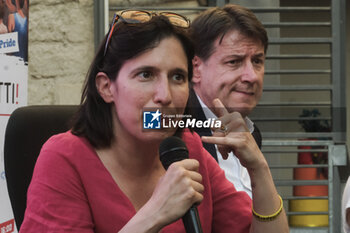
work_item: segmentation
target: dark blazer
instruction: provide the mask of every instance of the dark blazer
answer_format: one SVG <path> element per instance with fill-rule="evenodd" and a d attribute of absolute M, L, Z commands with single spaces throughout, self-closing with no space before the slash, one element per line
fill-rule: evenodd
<path fill-rule="evenodd" d="M 188 113 L 198 120 L 206 120 L 206 118 L 202 108 L 196 95 L 193 89 L 191 87 L 188 101 L 187 105 L 188 109 Z M 258 146 L 261 148 L 261 145 L 262 139 L 260 131 L 254 123 L 254 130 L 252 134 Z M 204 143 L 203 144 L 204 148 L 217 160 L 217 156 L 216 151 L 214 144 Z M 192 129 L 196 132 L 201 136 L 210 136 L 212 135 L 211 130 L 207 128 L 203 128 L 199 129 L 197 128 Z"/>

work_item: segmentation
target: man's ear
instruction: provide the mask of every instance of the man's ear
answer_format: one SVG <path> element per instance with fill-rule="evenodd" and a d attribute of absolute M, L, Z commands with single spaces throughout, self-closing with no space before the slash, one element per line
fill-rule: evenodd
<path fill-rule="evenodd" d="M 112 82 L 109 78 L 106 73 L 102 72 L 99 72 L 96 76 L 95 81 L 96 87 L 98 92 L 102 98 L 106 103 L 110 103 L 113 102 L 113 95 L 111 91 L 111 86 Z"/>
<path fill-rule="evenodd" d="M 193 60 L 192 58 L 193 72 L 192 83 L 196 84 L 200 83 L 201 79 L 201 66 L 203 65 L 203 61 L 198 56 L 194 56 Z"/>

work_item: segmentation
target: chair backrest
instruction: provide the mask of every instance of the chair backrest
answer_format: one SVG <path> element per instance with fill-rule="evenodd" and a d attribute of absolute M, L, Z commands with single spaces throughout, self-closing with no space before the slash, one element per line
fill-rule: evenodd
<path fill-rule="evenodd" d="M 70 120 L 79 107 L 72 105 L 62 105 L 46 106 L 31 106 L 21 107 L 15 110 L 11 115 L 8 122 L 5 133 L 4 152 L 5 171 L 9 195 L 18 231 L 23 221 L 26 204 L 26 200 L 27 190 L 32 177 L 33 169 L 42 146 L 47 139 L 53 135 L 59 133 L 66 131 L 70 128 Z"/>

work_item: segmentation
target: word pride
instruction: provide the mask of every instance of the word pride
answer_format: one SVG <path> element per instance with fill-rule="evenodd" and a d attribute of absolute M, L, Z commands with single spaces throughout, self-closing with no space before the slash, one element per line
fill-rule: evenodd
<path fill-rule="evenodd" d="M 12 33 L 1 34 L 0 37 L 0 53 L 8 53 L 17 52 L 19 51 L 18 40 L 18 32 L 14 32 Z"/>

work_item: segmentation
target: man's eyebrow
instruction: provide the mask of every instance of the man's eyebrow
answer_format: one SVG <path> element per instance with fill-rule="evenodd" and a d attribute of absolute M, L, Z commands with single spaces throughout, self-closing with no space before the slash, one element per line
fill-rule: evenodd
<path fill-rule="evenodd" d="M 227 55 L 223 57 L 223 60 L 228 59 L 242 59 L 248 56 L 244 53 L 240 53 L 238 52 L 236 53 L 232 53 Z M 265 57 L 265 53 L 264 52 L 260 52 L 258 53 L 253 55 L 252 57 L 257 58 L 261 58 Z"/>
<path fill-rule="evenodd" d="M 262 53 L 255 54 L 254 57 L 264 57 L 265 55 L 266 54 L 262 52 Z"/>
<path fill-rule="evenodd" d="M 235 57 L 233 58 L 241 57 L 245 57 L 246 55 L 247 54 L 236 52 L 231 52 L 231 53 L 226 55 L 225 57 Z"/>
<path fill-rule="evenodd" d="M 179 73 L 183 75 L 188 76 L 188 72 L 185 70 L 181 68 L 176 68 L 172 70 L 172 72 L 177 73 Z"/>

